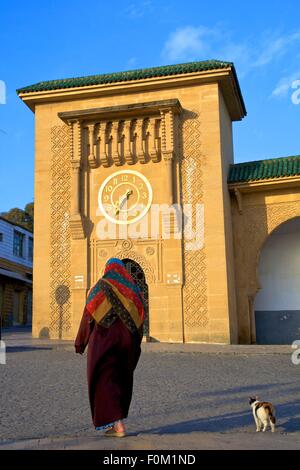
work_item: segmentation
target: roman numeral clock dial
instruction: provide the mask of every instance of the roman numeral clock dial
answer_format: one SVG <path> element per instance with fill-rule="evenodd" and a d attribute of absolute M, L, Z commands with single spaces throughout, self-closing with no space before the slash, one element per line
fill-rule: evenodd
<path fill-rule="evenodd" d="M 138 222 L 148 211 L 152 202 L 152 189 L 150 183 L 144 175 L 134 170 L 122 170 L 114 173 L 105 179 L 101 185 L 98 196 L 99 207 L 105 218 L 111 222 L 118 224 L 128 224 Z"/>

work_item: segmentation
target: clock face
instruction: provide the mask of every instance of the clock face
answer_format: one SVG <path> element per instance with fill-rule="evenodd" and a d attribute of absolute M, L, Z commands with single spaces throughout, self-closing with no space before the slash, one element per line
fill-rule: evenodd
<path fill-rule="evenodd" d="M 144 216 L 150 208 L 152 201 L 152 189 L 150 183 L 144 175 L 136 171 L 130 170 L 122 170 L 114 173 L 105 179 L 100 188 L 98 196 L 99 207 L 102 213 L 108 220 L 117 224 L 127 224 L 136 222 Z"/>

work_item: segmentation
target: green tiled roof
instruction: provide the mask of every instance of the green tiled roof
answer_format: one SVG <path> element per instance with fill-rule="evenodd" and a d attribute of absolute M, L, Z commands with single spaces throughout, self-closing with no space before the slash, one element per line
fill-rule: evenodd
<path fill-rule="evenodd" d="M 289 157 L 279 158 L 256 161 L 230 165 L 228 183 L 233 183 L 253 181 L 292 176 L 300 175 L 300 156 L 291 156 Z"/>
<path fill-rule="evenodd" d="M 44 81 L 18 89 L 17 94 L 51 90 L 59 89 L 79 87 L 135 80 L 172 75 L 185 74 L 195 72 L 206 71 L 231 67 L 236 79 L 236 74 L 233 63 L 214 60 L 207 60 L 209 61 L 192 62 L 188 63 L 164 66 L 120 72 L 105 74 L 80 77 L 76 78 L 69 78 L 57 80 Z"/>

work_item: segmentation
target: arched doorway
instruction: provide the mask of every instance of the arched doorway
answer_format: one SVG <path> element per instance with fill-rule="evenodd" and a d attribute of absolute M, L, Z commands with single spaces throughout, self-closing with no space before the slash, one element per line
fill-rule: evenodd
<path fill-rule="evenodd" d="M 146 305 L 145 317 L 144 328 L 144 334 L 147 338 L 149 335 L 149 309 L 148 286 L 146 282 L 144 271 L 141 266 L 135 261 L 131 259 L 127 258 L 122 260 L 124 264 L 125 264 L 126 268 L 131 275 L 138 286 L 141 290 L 143 294 Z"/>
<path fill-rule="evenodd" d="M 255 299 L 254 309 L 255 311 L 256 343 L 260 344 L 290 344 L 294 341 L 300 339 L 300 216 L 281 225 L 271 233 L 264 245 L 261 252 L 258 270 L 259 281 L 261 287 Z"/>

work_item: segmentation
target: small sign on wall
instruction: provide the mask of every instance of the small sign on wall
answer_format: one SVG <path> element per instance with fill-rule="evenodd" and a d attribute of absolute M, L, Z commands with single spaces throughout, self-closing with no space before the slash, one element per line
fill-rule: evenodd
<path fill-rule="evenodd" d="M 181 282 L 181 277 L 179 273 L 168 273 L 167 276 L 167 284 L 180 284 Z"/>
<path fill-rule="evenodd" d="M 75 275 L 74 278 L 74 286 L 76 290 L 76 288 L 78 289 L 82 289 L 84 286 L 84 276 L 82 275 Z"/>

